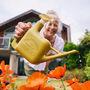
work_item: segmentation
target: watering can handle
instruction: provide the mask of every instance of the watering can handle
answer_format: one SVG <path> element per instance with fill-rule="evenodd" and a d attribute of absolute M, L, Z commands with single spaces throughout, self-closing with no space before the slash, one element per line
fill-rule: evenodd
<path fill-rule="evenodd" d="M 11 44 L 14 49 L 16 49 L 18 44 L 23 37 L 22 37 L 18 39 L 14 38 L 13 42 Z M 31 27 L 27 30 L 31 29 L 32 25 Z M 26 32 L 25 31 L 25 33 L 26 33 Z"/>
<path fill-rule="evenodd" d="M 69 51 L 67 52 L 61 53 L 52 47 L 50 48 L 57 53 L 57 54 L 49 56 L 44 55 L 42 58 L 43 61 L 46 61 L 58 58 L 61 58 L 71 54 L 78 53 L 78 51 L 76 50 Z"/>
<path fill-rule="evenodd" d="M 34 26 L 34 27 L 31 26 L 30 28 L 34 28 L 32 29 L 38 31 L 36 32 L 40 32 L 40 31 L 43 26 L 43 22 L 44 23 L 51 20 L 51 17 L 46 15 L 47 14 L 40 14 L 39 16 L 42 20 L 37 22 Z M 13 38 L 15 39 L 14 40 L 11 45 L 12 45 L 12 46 L 15 50 L 19 42 L 22 38 L 18 39 Z M 29 30 L 28 29 L 28 31 L 29 31 Z"/>

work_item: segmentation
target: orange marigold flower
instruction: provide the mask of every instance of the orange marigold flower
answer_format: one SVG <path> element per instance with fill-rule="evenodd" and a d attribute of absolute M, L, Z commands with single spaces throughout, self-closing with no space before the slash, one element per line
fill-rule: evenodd
<path fill-rule="evenodd" d="M 5 71 L 5 62 L 3 60 L 0 65 L 0 77 L 1 77 L 6 74 Z"/>
<path fill-rule="evenodd" d="M 82 90 L 79 83 L 77 82 L 73 84 L 72 83 L 71 88 L 74 90 Z"/>
<path fill-rule="evenodd" d="M 74 78 L 71 80 L 64 80 L 68 83 L 70 84 L 68 85 L 66 86 L 71 86 L 73 84 L 80 81 L 79 80 L 79 79 Z"/>
<path fill-rule="evenodd" d="M 70 87 L 74 90 L 90 90 L 90 81 L 87 81 L 81 84 L 81 86 L 78 82 L 80 81 L 78 79 L 74 78 L 71 80 L 67 80 L 65 81 L 69 83 L 68 87 L 69 86 L 72 86 Z"/>
<path fill-rule="evenodd" d="M 38 89 L 30 87 L 26 85 L 21 85 L 19 89 L 18 87 L 18 90 L 38 90 Z"/>
<path fill-rule="evenodd" d="M 39 85 L 37 86 L 41 86 L 43 83 L 45 85 L 48 79 L 45 74 L 44 74 L 40 72 L 36 72 L 34 73 L 30 76 L 27 78 L 27 83 L 31 86 L 33 87 Z"/>
<path fill-rule="evenodd" d="M 47 86 L 43 88 L 40 88 L 40 90 L 53 90 L 55 89 L 51 86 Z"/>
<path fill-rule="evenodd" d="M 5 65 L 5 61 L 2 61 L 0 65 L 0 77 L 4 76 L 6 74 L 10 74 L 14 72 L 13 70 L 9 70 L 9 65 Z"/>
<path fill-rule="evenodd" d="M 34 87 L 32 87 L 28 85 L 21 85 L 19 89 L 18 87 L 18 90 L 53 90 L 55 89 L 51 86 L 47 86 L 42 88 L 41 87 L 39 88 L 38 86 Z"/>
<path fill-rule="evenodd" d="M 83 83 L 81 85 L 81 90 L 90 90 L 90 81 L 87 81 Z"/>
<path fill-rule="evenodd" d="M 27 90 L 25 89 L 30 90 L 53 90 L 55 89 L 51 86 L 45 86 L 47 82 L 48 78 L 45 76 L 46 75 L 40 72 L 36 72 L 34 73 L 30 76 L 27 78 L 27 85 L 25 85 L 19 86 L 21 87 L 17 90 Z"/>
<path fill-rule="evenodd" d="M 10 65 L 5 65 L 5 72 L 8 74 L 14 73 L 14 70 L 9 70 Z"/>
<path fill-rule="evenodd" d="M 55 69 L 50 71 L 47 75 L 49 76 L 47 77 L 59 79 L 61 78 L 65 75 L 66 65 L 64 63 L 64 67 L 59 66 L 55 68 Z"/>
<path fill-rule="evenodd" d="M 17 78 L 13 78 L 12 76 L 9 75 L 1 77 L 1 83 L 3 90 L 8 90 L 8 89 L 11 85 Z"/>

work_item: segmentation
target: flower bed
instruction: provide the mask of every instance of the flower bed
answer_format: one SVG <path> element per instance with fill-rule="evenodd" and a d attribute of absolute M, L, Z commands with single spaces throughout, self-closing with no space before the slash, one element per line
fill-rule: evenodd
<path fill-rule="evenodd" d="M 64 63 L 64 67 L 59 66 L 57 67 L 53 70 L 52 70 L 46 75 L 40 72 L 36 72 L 34 73 L 25 80 L 25 79 L 21 79 L 21 80 L 16 78 L 16 77 L 9 75 L 11 74 L 15 71 L 9 70 L 9 65 L 5 65 L 5 63 L 3 60 L 0 65 L 0 90 L 27 90 L 25 89 L 30 90 L 73 90 L 71 89 L 76 90 L 90 90 L 90 81 L 87 81 L 81 84 L 79 84 L 79 80 L 75 78 L 70 79 L 72 80 L 67 80 L 63 81 L 62 78 L 63 77 L 65 76 L 66 66 Z M 23 82 L 21 81 L 23 80 Z"/>

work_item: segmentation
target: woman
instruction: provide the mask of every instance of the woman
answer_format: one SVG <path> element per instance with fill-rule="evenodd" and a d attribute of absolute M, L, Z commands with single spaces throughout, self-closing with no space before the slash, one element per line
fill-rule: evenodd
<path fill-rule="evenodd" d="M 62 26 L 60 22 L 58 17 L 54 11 L 49 11 L 47 14 L 52 17 L 52 20 L 44 24 L 44 26 L 40 32 L 40 35 L 47 39 L 51 44 L 53 48 L 54 48 L 60 52 L 62 52 L 64 47 L 64 42 L 62 38 L 57 35 L 57 32 L 60 31 L 61 27 L 62 29 Z M 25 74 L 28 76 L 32 74 L 33 72 L 37 71 L 41 71 L 45 73 L 47 73 L 47 69 L 51 61 L 52 60 L 42 63 L 41 63 L 37 65 L 32 64 L 30 63 L 26 60 L 24 60 L 25 62 L 24 66 L 25 68 Z M 22 38 L 24 34 L 31 26 L 31 22 L 26 23 L 22 22 L 19 22 L 15 28 L 15 33 L 14 37 L 17 39 L 21 38 L 21 36 Z M 56 54 L 54 51 L 50 50 L 47 54 L 47 55 L 51 55 Z"/>

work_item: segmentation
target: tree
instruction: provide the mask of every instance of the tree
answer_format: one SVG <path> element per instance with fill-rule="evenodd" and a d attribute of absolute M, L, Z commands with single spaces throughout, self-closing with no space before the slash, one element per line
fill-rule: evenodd
<path fill-rule="evenodd" d="M 78 45 L 78 49 L 80 53 L 80 58 L 82 62 L 82 66 L 85 66 L 86 65 L 86 61 L 85 57 L 88 52 L 89 54 L 90 48 L 90 32 L 87 30 L 86 29 L 84 37 L 80 40 L 80 44 Z"/>

